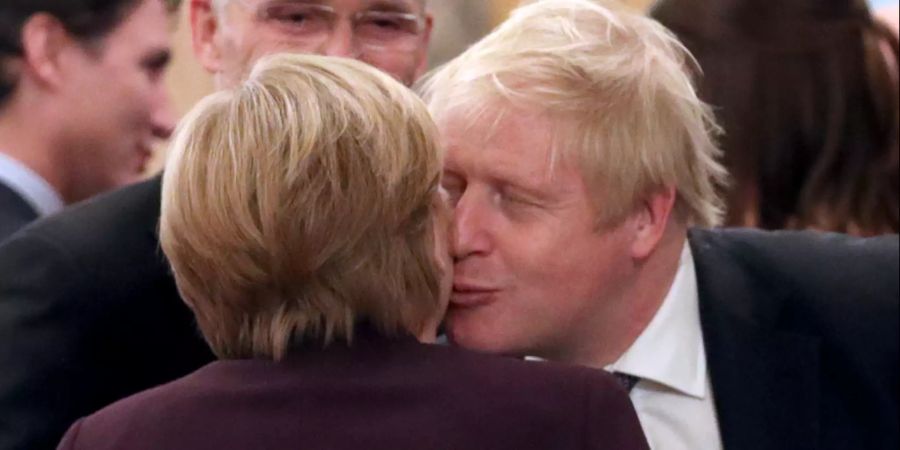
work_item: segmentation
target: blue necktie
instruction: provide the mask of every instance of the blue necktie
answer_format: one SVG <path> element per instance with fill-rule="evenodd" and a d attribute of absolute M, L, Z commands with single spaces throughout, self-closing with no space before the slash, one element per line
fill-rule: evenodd
<path fill-rule="evenodd" d="M 629 393 L 633 390 L 636 385 L 640 380 L 638 377 L 622 373 L 616 372 L 612 374 L 617 380 L 622 387 Z"/>

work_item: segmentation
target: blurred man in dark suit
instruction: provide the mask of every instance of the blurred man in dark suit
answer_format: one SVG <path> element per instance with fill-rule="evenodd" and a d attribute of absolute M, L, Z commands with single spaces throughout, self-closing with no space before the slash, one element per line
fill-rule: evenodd
<path fill-rule="evenodd" d="M 452 342 L 471 349 L 575 363 L 617 373 L 633 388 L 630 395 L 654 450 L 886 450 L 898 447 L 898 317 L 900 313 L 900 249 L 896 235 L 867 241 L 836 235 L 710 229 L 719 223 L 722 210 L 716 187 L 726 178 L 713 137 L 716 129 L 711 111 L 698 99 L 688 74 L 691 58 L 677 39 L 657 22 L 602 0 L 541 0 L 515 11 L 507 23 L 434 75 L 426 86 L 427 99 L 448 145 L 443 184 L 455 206 L 453 252 L 456 272 L 446 326 Z"/>
<path fill-rule="evenodd" d="M 0 242 L 30 221 L 59 211 L 63 206 L 138 180 L 150 156 L 154 138 L 167 138 L 174 124 L 162 75 L 169 60 L 168 18 L 163 1 L 104 0 L 9 0 L 0 4 Z"/>
<path fill-rule="evenodd" d="M 123 397 L 189 373 L 212 360 L 212 354 L 197 332 L 193 318 L 178 296 L 167 264 L 159 251 L 156 233 L 160 204 L 160 177 L 84 203 L 27 229 L 0 248 L 0 367 L 0 450 L 39 450 L 53 448 L 73 420 Z M 316 2 L 264 0 L 192 0 L 189 5 L 194 48 L 197 58 L 223 88 L 240 80 L 259 57 L 279 50 L 354 57 L 385 71 L 406 84 L 412 83 L 425 69 L 432 20 L 422 0 L 331 0 Z"/>

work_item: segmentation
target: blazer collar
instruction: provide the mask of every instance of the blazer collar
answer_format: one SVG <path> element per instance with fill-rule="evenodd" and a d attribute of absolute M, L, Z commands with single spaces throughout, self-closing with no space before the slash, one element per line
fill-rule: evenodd
<path fill-rule="evenodd" d="M 63 209 L 65 205 L 61 196 L 44 178 L 27 166 L 15 159 L 0 153 L 0 182 L 16 193 L 41 217 L 53 214 Z"/>
<path fill-rule="evenodd" d="M 776 325 L 783 306 L 791 301 L 791 292 L 755 275 L 748 270 L 747 263 L 725 247 L 727 238 L 718 232 L 694 230 L 689 236 L 696 263 L 701 319 L 713 392 L 725 450 L 814 450 L 818 448 L 819 424 L 819 342 L 815 338 L 778 331 Z"/>

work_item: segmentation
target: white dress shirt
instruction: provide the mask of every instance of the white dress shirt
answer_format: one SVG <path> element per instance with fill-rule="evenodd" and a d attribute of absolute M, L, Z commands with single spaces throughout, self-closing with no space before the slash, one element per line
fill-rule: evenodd
<path fill-rule="evenodd" d="M 709 376 L 700 320 L 699 301 L 694 260 L 689 246 L 685 244 L 676 278 L 660 309 L 645 330 L 619 360 L 607 367 L 608 371 L 637 376 L 640 380 L 630 395 L 650 446 L 654 450 L 723 450 Z"/>
<path fill-rule="evenodd" d="M 61 197 L 47 181 L 28 167 L 17 160 L 0 152 L 0 182 L 14 191 L 26 201 L 37 213 L 41 218 L 63 209 L 64 203 Z"/>

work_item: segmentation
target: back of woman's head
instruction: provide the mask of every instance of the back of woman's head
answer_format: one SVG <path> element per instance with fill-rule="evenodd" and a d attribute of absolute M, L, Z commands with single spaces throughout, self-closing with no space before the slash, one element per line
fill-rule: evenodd
<path fill-rule="evenodd" d="M 660 0 L 651 14 L 678 34 L 698 59 L 704 72 L 700 81 L 702 97 L 713 105 L 726 133 L 722 141 L 726 164 L 736 180 L 728 195 L 728 224 L 756 224 L 765 228 L 815 228 L 870 234 L 900 230 L 900 179 L 898 175 L 898 82 L 897 77 L 898 37 L 885 26 L 872 19 L 866 0 L 794 0 L 772 1 L 744 0 Z"/>
<path fill-rule="evenodd" d="M 434 253 L 434 211 L 440 168 L 437 133 L 424 105 L 411 91 L 375 69 L 355 61 L 316 56 L 278 55 L 261 60 L 243 85 L 208 97 L 189 114 L 178 132 L 164 178 L 160 244 L 171 262 L 180 293 L 196 314 L 202 332 L 218 356 L 225 358 L 266 357 L 280 359 L 296 339 L 328 344 L 334 340 L 352 340 L 354 326 L 363 321 L 386 334 L 415 333 L 438 313 L 440 271 Z"/>

